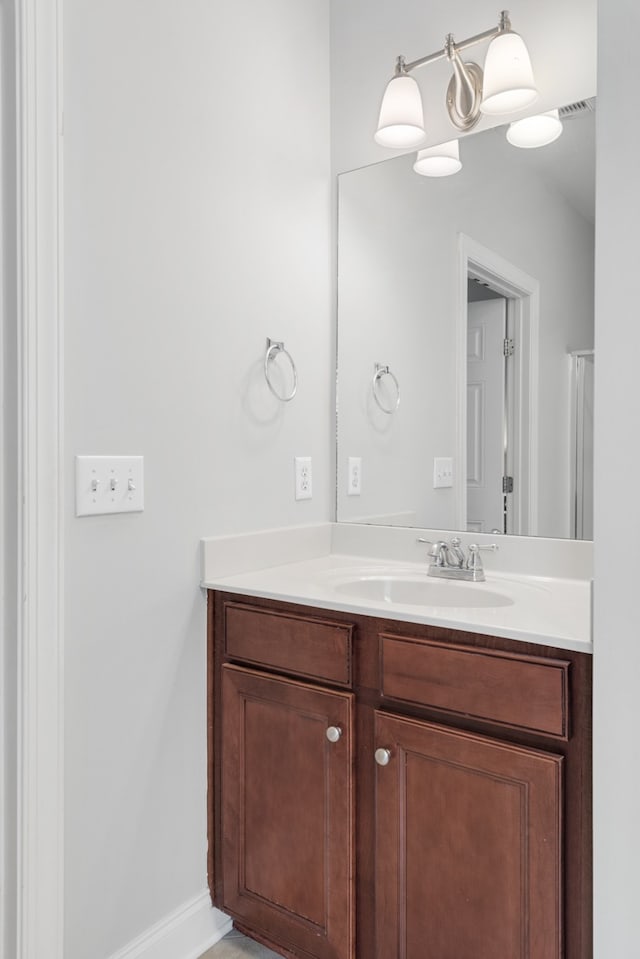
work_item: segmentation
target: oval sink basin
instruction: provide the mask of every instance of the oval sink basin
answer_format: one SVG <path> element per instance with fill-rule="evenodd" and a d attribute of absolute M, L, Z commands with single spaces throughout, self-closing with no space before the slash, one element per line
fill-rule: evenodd
<path fill-rule="evenodd" d="M 422 577 L 413 577 L 386 575 L 372 575 L 343 581 L 334 585 L 335 591 L 341 594 L 364 600 L 402 605 L 416 605 L 432 607 L 471 608 L 493 608 L 513 605 L 513 600 L 505 594 L 489 589 L 482 583 L 465 583 L 452 581 L 428 579 L 426 575 Z"/>

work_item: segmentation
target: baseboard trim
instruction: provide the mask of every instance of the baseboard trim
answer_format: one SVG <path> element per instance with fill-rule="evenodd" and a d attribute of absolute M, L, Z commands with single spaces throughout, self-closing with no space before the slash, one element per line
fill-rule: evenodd
<path fill-rule="evenodd" d="M 232 920 L 211 905 L 209 894 L 205 892 L 186 903 L 151 927 L 134 940 L 112 955 L 109 959 L 197 959 L 223 937 L 232 927 Z"/>

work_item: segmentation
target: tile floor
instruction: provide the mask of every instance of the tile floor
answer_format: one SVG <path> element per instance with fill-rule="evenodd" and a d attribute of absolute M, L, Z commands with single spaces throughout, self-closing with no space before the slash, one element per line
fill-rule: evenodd
<path fill-rule="evenodd" d="M 273 951 L 249 939 L 233 929 L 224 938 L 204 954 L 200 959 L 281 959 Z"/>

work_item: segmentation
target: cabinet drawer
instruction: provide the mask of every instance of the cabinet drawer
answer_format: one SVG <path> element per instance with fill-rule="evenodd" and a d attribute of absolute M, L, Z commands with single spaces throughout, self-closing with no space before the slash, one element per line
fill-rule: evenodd
<path fill-rule="evenodd" d="M 351 685 L 351 661 L 353 626 L 314 618 L 276 612 L 235 603 L 225 603 L 225 652 L 229 658 L 282 671 L 291 674 L 320 680 L 347 687 Z"/>
<path fill-rule="evenodd" d="M 568 739 L 568 662 L 458 646 L 385 634 L 380 634 L 380 672 L 383 697 L 431 707 L 450 714 L 456 714 L 541 733 L 560 739 Z"/>

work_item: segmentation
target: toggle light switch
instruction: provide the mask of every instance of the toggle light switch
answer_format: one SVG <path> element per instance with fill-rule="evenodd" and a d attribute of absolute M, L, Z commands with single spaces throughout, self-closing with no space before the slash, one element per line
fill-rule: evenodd
<path fill-rule="evenodd" d="M 139 511 L 144 510 L 143 456 L 84 456 L 80 455 L 75 458 L 76 500 L 76 515 L 80 516 Z"/>
<path fill-rule="evenodd" d="M 433 488 L 448 488 L 453 486 L 453 459 L 450 457 L 436 457 L 434 460 L 434 467 Z"/>

